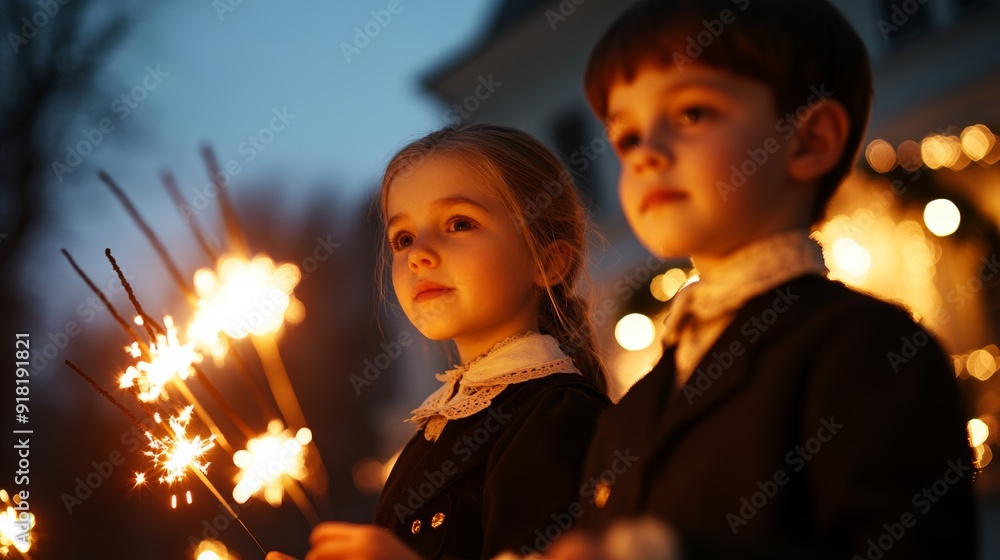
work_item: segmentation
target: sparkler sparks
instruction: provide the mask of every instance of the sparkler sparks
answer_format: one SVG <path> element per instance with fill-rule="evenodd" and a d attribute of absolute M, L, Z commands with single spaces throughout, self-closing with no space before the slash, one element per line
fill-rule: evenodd
<path fill-rule="evenodd" d="M 22 554 L 30 550 L 32 542 L 31 531 L 35 525 L 35 514 L 25 511 L 18 511 L 13 506 L 7 505 L 6 509 L 0 510 L 0 555 L 7 557 L 12 547 Z M 9 494 L 4 490 L 0 489 L 0 504 L 8 504 Z M 15 495 L 14 505 L 19 505 L 19 500 Z"/>
<path fill-rule="evenodd" d="M 193 406 L 183 408 L 180 414 L 169 418 L 167 423 L 173 435 L 165 438 L 158 437 L 149 432 L 145 433 L 150 442 L 151 450 L 144 453 L 153 458 L 155 464 L 163 469 L 163 474 L 159 477 L 159 482 L 169 484 L 183 479 L 188 469 L 196 469 L 203 474 L 207 471 L 208 463 L 203 461 L 203 455 L 214 446 L 215 435 L 203 439 L 199 436 L 189 437 L 185 434 L 190 419 Z M 155 421 L 162 423 L 161 419 L 157 413 Z"/>
<path fill-rule="evenodd" d="M 192 365 L 200 362 L 202 357 L 194 348 L 192 344 L 181 344 L 171 317 L 167 315 L 164 319 L 165 334 L 158 334 L 155 341 L 149 348 L 150 361 L 140 361 L 135 365 L 128 368 L 121 378 L 119 385 L 122 388 L 138 387 L 138 398 L 144 402 L 154 401 L 159 398 L 166 398 L 165 385 L 176 376 L 179 380 L 186 380 L 194 371 Z M 140 357 L 142 353 L 138 343 L 134 343 L 127 349 L 133 357 Z"/>
<path fill-rule="evenodd" d="M 291 430 L 284 430 L 281 422 L 273 419 L 268 425 L 267 433 L 248 442 L 247 449 L 238 451 L 233 458 L 234 463 L 242 469 L 235 479 L 237 484 L 233 491 L 233 498 L 240 504 L 244 503 L 254 494 L 263 489 L 264 498 L 275 508 L 281 505 L 286 476 L 302 482 L 308 474 L 305 464 L 306 447 L 312 439 L 311 431 L 303 428 L 293 435 Z"/>
<path fill-rule="evenodd" d="M 259 255 L 250 260 L 231 256 L 221 258 L 217 271 L 199 269 L 194 276 L 195 287 L 199 297 L 196 311 L 188 330 L 188 337 L 199 345 L 210 349 L 215 357 L 220 357 L 225 351 L 225 344 L 219 339 L 222 332 L 234 339 L 241 339 L 250 335 L 261 336 L 278 332 L 286 321 L 299 323 L 304 316 L 304 305 L 291 293 L 302 277 L 298 267 L 288 263 L 278 265 L 270 258 Z"/>

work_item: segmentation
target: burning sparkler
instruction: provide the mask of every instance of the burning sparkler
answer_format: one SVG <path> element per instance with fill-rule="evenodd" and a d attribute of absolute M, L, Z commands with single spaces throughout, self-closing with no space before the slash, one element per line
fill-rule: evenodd
<path fill-rule="evenodd" d="M 304 318 L 304 305 L 292 294 L 301 277 L 298 267 L 288 263 L 278 265 L 268 257 L 259 255 L 250 260 L 227 255 L 221 259 L 217 270 L 201 269 L 195 273 L 194 284 L 199 298 L 196 311 L 188 330 L 188 338 L 209 351 L 219 360 L 227 350 L 222 333 L 233 339 L 242 339 L 248 336 L 264 336 L 279 332 L 285 321 L 296 323 Z"/>
<path fill-rule="evenodd" d="M 144 453 L 152 458 L 155 464 L 163 469 L 163 474 L 159 477 L 160 482 L 169 484 L 183 479 L 186 473 L 190 470 L 196 469 L 203 474 L 207 471 L 208 463 L 203 461 L 204 454 L 214 446 L 214 434 L 204 439 L 197 435 L 192 438 L 187 437 L 186 431 L 194 406 L 187 406 L 177 415 L 169 418 L 167 424 L 173 436 L 159 437 L 147 431 L 145 435 L 149 439 L 151 450 Z M 157 414 L 153 417 L 158 423 L 162 423 L 161 417 Z"/>
<path fill-rule="evenodd" d="M 155 342 L 149 345 L 149 361 L 139 361 L 136 365 L 128 367 L 119 384 L 121 388 L 137 387 L 139 399 L 144 402 L 154 401 L 160 398 L 166 399 L 165 385 L 173 379 L 185 380 L 194 373 L 193 364 L 201 362 L 202 356 L 194 348 L 192 344 L 181 344 L 178 338 L 177 330 L 170 315 L 164 318 L 165 334 L 157 334 Z M 127 350 L 133 357 L 142 357 L 142 350 L 136 341 Z"/>
<path fill-rule="evenodd" d="M 12 547 L 23 555 L 29 551 L 33 540 L 31 534 L 35 524 L 35 517 L 33 513 L 25 511 L 19 511 L 13 507 L 20 504 L 19 496 L 15 495 L 12 501 L 14 505 L 7 505 L 5 509 L 0 510 L 0 555 L 7 557 Z M 9 503 L 10 497 L 5 490 L 0 489 L 0 508 Z"/>
<path fill-rule="evenodd" d="M 254 494 L 263 490 L 263 494 L 268 503 L 275 507 L 281 506 L 286 476 L 302 482 L 308 474 L 305 464 L 306 447 L 312 440 L 311 431 L 306 428 L 299 429 L 294 435 L 291 430 L 284 430 L 281 422 L 273 419 L 268 425 L 267 433 L 248 442 L 245 450 L 237 451 L 233 458 L 234 463 L 242 469 L 235 479 L 237 484 L 233 491 L 233 496 L 237 503 L 243 504 Z"/>

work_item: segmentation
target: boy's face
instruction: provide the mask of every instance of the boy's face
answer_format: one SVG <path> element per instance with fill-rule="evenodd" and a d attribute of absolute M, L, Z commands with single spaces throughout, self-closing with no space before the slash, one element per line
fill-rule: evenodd
<path fill-rule="evenodd" d="M 794 227 L 808 227 L 808 208 L 799 196 L 791 196 L 795 188 L 788 179 L 786 166 L 794 124 L 778 118 L 772 94 L 764 84 L 703 65 L 686 66 L 683 71 L 648 65 L 640 69 L 632 82 L 617 81 L 609 92 L 608 130 L 621 164 L 619 195 L 627 220 L 641 242 L 652 252 L 661 257 L 691 256 L 696 261 L 718 259 L 759 238 Z"/>

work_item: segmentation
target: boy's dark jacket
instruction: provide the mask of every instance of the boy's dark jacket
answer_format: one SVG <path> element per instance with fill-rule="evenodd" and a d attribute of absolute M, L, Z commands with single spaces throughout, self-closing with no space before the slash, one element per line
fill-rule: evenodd
<path fill-rule="evenodd" d="M 505 550 L 517 551 L 546 547 L 570 525 L 561 528 L 558 521 L 582 512 L 579 479 L 596 418 L 610 401 L 578 374 L 554 374 L 510 386 L 494 398 L 489 408 L 470 417 L 449 421 L 436 442 L 428 442 L 419 431 L 401 452 L 380 498 L 374 523 L 386 527 L 424 558 L 468 559 L 489 558 Z"/>
<path fill-rule="evenodd" d="M 976 536 L 972 483 L 975 473 L 951 363 L 931 336 L 902 310 L 819 276 L 803 276 L 750 300 L 706 355 L 682 390 L 674 390 L 673 348 L 667 348 L 658 365 L 600 418 L 582 479 L 587 510 L 579 524 L 592 529 L 606 529 L 614 517 L 652 515 L 667 522 L 678 531 L 687 560 L 703 558 L 974 558 Z M 594 506 L 594 496 L 607 499 L 602 509 Z"/>

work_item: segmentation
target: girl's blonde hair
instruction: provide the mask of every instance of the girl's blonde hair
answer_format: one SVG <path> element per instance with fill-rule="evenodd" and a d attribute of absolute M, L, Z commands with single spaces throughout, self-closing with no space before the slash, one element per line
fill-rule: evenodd
<path fill-rule="evenodd" d="M 533 260 L 540 269 L 545 267 L 544 259 L 551 244 L 560 240 L 568 252 L 569 266 L 560 283 L 544 288 L 545 296 L 541 300 L 538 319 L 540 331 L 557 339 L 564 352 L 573 358 L 580 371 L 603 392 L 607 393 L 607 381 L 597 349 L 595 331 L 590 318 L 588 299 L 582 291 L 588 287 L 587 260 L 587 216 L 571 176 L 557 156 L 531 135 L 516 129 L 497 125 L 477 123 L 444 128 L 410 143 L 395 154 L 388 164 L 381 183 L 379 212 L 384 228 L 386 223 L 389 186 L 396 180 L 407 176 L 425 159 L 432 156 L 454 157 L 466 163 L 476 176 L 474 183 L 486 186 L 500 201 L 521 233 Z M 392 259 L 387 240 L 383 235 L 381 258 L 378 267 L 381 287 Z"/>

